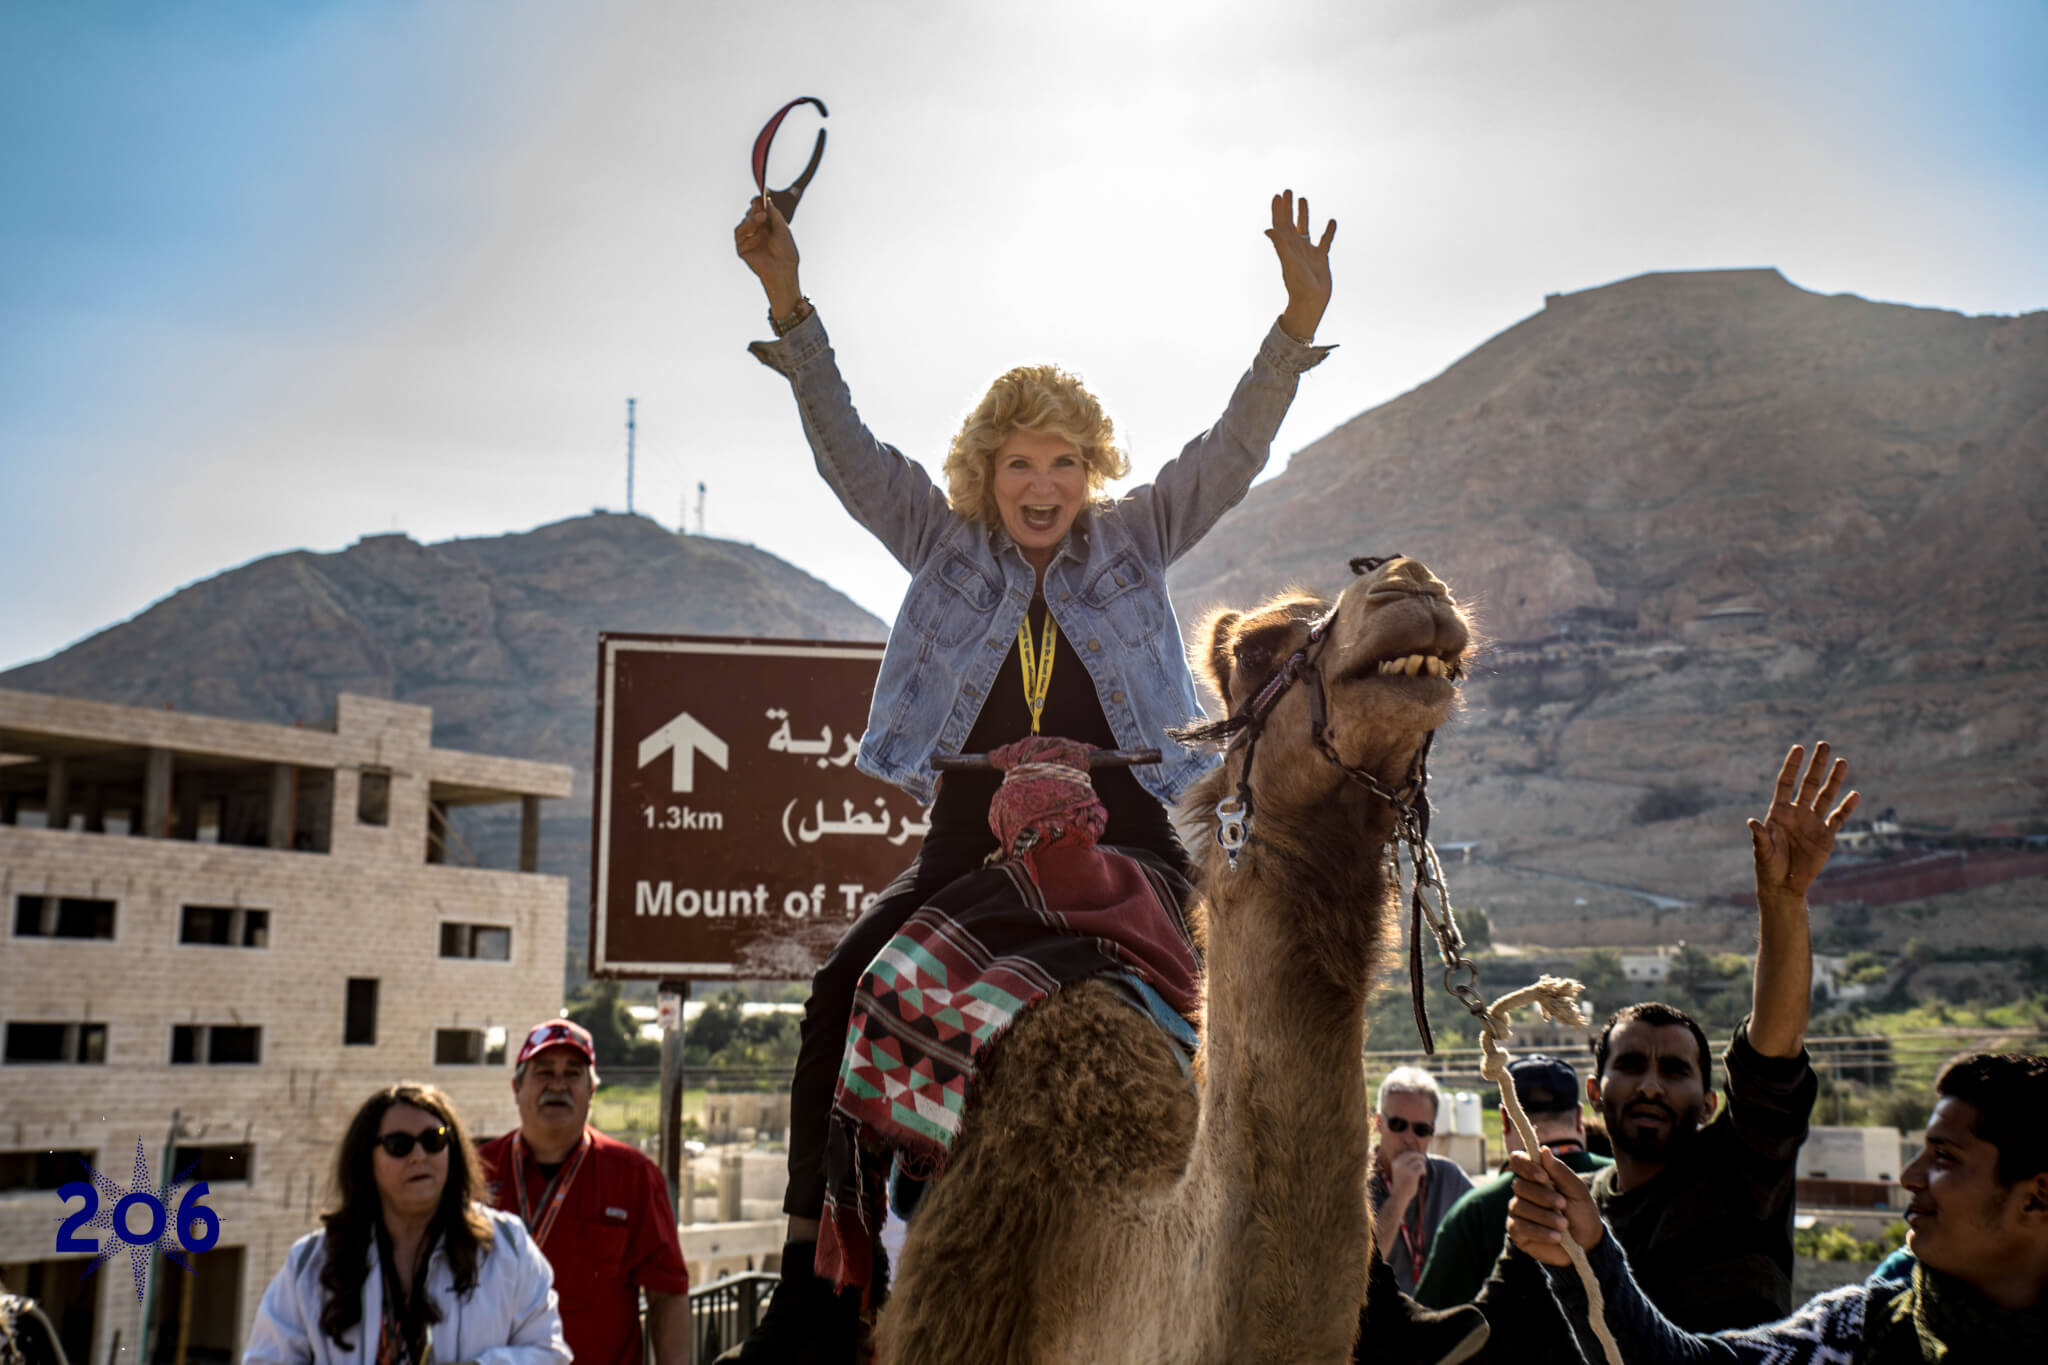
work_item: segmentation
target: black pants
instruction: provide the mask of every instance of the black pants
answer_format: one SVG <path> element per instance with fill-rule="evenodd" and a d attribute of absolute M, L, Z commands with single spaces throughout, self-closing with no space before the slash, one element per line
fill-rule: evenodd
<path fill-rule="evenodd" d="M 825 1195 L 825 1152 L 833 1096 L 855 993 L 862 974 L 878 952 L 935 892 L 981 867 L 997 846 L 993 835 L 984 829 L 978 838 L 971 834 L 947 835 L 935 830 L 927 835 L 918 858 L 891 882 L 878 899 L 845 933 L 813 979 L 800 1032 L 800 1047 L 792 1081 L 789 1132 L 789 1181 L 783 1207 L 786 1215 L 819 1218 Z M 1185 874 L 1190 870 L 1186 852 L 1169 832 L 1163 848 L 1140 845 Z"/>

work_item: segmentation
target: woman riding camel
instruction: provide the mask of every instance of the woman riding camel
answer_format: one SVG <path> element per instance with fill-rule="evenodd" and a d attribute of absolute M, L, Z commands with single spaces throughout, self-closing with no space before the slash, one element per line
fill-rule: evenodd
<path fill-rule="evenodd" d="M 1164 575 L 1239 500 L 1264 464 L 1302 374 L 1329 352 L 1311 343 L 1331 295 L 1328 255 L 1337 225 L 1312 238 L 1308 203 L 1286 192 L 1272 199 L 1270 238 L 1278 255 L 1288 302 L 1217 421 L 1160 470 L 1154 482 L 1110 501 L 1104 485 L 1130 472 L 1110 419 L 1077 377 L 1052 365 L 1018 367 L 999 377 L 963 423 L 944 462 L 945 488 L 863 425 L 838 370 L 821 318 L 799 286 L 797 245 L 780 211 L 760 197 L 734 231 L 737 254 L 763 283 L 776 340 L 751 345 L 754 356 L 789 379 L 818 470 L 844 507 L 913 574 L 883 657 L 857 766 L 932 805 L 919 856 L 844 935 L 812 983 L 792 1086 L 784 1278 L 762 1323 L 734 1358 L 851 1360 L 859 1334 L 858 1302 L 813 1273 L 833 1090 L 857 983 L 874 956 L 931 894 L 980 867 L 998 846 L 987 817 L 999 774 L 933 772 L 934 754 L 987 751 L 1041 732 L 1105 748 L 1160 748 L 1165 758 L 1156 768 L 1099 770 L 1094 783 L 1109 820 L 1101 842 L 1189 874 L 1168 810 L 1215 761 L 1170 743 L 1164 732 L 1200 712 Z"/>

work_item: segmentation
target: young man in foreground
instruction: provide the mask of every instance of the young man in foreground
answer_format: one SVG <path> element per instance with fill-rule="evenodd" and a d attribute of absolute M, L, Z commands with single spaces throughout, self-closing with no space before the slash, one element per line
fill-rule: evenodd
<path fill-rule="evenodd" d="M 1896 1362 L 2048 1361 L 2048 1131 L 2039 1120 L 2048 1110 L 2048 1058 L 2019 1054 L 1975 1054 L 1952 1061 L 1936 1080 L 1937 1100 L 1922 1153 L 1900 1176 L 1910 1194 L 1908 1248 L 1918 1263 L 1902 1277 L 1873 1279 L 1818 1295 L 1782 1322 L 1701 1336 L 1676 1327 L 1645 1299 L 1583 1182 L 1552 1155 L 1515 1154 L 1510 1163 L 1518 1177 L 1507 1223 L 1511 1245 L 1541 1262 L 1586 1360 L 1606 1359 L 1591 1329 L 1588 1299 L 1561 1240 L 1568 1234 L 1586 1251 L 1605 1301 L 1604 1321 L 1626 1361 L 1891 1365 Z M 1489 1285 L 1490 1299 L 1517 1276 L 1506 1276 Z M 1529 1313 L 1529 1324 L 1555 1320 L 1549 1313 Z M 1562 1344 L 1545 1342 L 1538 1357 Z"/>

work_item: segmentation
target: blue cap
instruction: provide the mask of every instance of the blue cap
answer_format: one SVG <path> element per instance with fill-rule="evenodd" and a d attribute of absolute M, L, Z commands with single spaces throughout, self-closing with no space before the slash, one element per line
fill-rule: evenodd
<path fill-rule="evenodd" d="M 1530 1114 L 1552 1114 L 1576 1110 L 1580 1101 L 1579 1077 L 1571 1065 L 1553 1056 L 1537 1053 L 1518 1058 L 1509 1063 L 1507 1070 L 1523 1109 Z"/>

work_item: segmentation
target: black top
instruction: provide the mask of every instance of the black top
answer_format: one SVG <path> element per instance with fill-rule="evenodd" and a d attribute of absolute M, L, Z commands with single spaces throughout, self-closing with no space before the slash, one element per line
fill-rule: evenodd
<path fill-rule="evenodd" d="M 1765 1057 L 1748 1044 L 1745 1021 L 1724 1058 L 1728 1091 L 1726 1112 L 1701 1129 L 1676 1162 L 1645 1183 L 1624 1193 L 1616 1190 L 1618 1167 L 1601 1171 L 1591 1182 L 1592 1195 L 1623 1249 L 1645 1295 L 1673 1322 L 1696 1333 L 1773 1323 L 1791 1312 L 1795 1167 L 1817 1095 L 1817 1079 L 1805 1054 L 1793 1059 Z"/>
<path fill-rule="evenodd" d="M 1187 858 L 1164 806 L 1138 782 L 1129 767 L 1094 770 L 1091 776 L 1109 820 L 1101 843 L 1149 849 L 1183 869 Z M 1039 732 L 1111 750 L 1118 746 L 1082 654 L 1062 631 L 1055 646 L 1054 664 Z M 929 839 L 981 839 L 993 851 L 995 839 L 988 827 L 988 812 L 1003 775 L 993 772 L 955 772 L 942 774 L 931 811 Z M 964 753 L 983 754 L 1031 734 L 1031 715 L 1025 697 L 1021 651 L 1014 640 L 965 743 Z M 1043 599 L 1033 599 L 1028 618 L 1035 648 L 1043 636 L 1046 611 Z"/>

